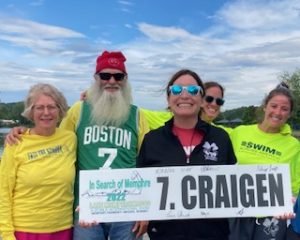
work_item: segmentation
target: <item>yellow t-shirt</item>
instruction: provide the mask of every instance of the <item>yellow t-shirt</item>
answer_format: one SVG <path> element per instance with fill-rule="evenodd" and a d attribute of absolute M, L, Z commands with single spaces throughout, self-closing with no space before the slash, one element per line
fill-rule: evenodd
<path fill-rule="evenodd" d="M 63 230 L 72 227 L 73 205 L 73 189 L 75 172 L 76 150 L 76 136 L 73 132 L 64 130 L 56 129 L 56 133 L 51 136 L 30 135 L 28 130 L 22 137 L 22 141 L 17 145 L 9 146 L 8 144 L 4 149 L 0 167 L 0 232 L 3 240 L 15 240 L 14 231 L 21 231 L 35 233 L 48 233 Z"/>
<path fill-rule="evenodd" d="M 230 135 L 235 153 L 239 164 L 281 164 L 285 163 L 290 165 L 293 195 L 294 193 L 295 197 L 298 193 L 300 185 L 300 170 L 299 166 L 300 160 L 300 145 L 298 140 L 291 136 L 291 130 L 288 124 L 284 125 L 280 132 L 276 133 L 267 133 L 260 130 L 257 124 L 251 125 L 242 125 L 234 129 Z"/>
<path fill-rule="evenodd" d="M 148 123 L 150 131 L 151 130 L 156 129 L 159 127 L 163 126 L 165 122 L 171 119 L 173 115 L 171 112 L 167 111 L 154 111 L 145 109 L 141 109 L 141 113 L 142 111 Z"/>
<path fill-rule="evenodd" d="M 150 130 L 156 129 L 164 125 L 164 123 L 171 119 L 173 115 L 172 112 L 166 111 L 154 111 L 145 109 L 141 109 L 141 111 L 144 114 L 149 126 Z M 223 129 L 229 134 L 231 133 L 232 129 L 232 128 L 221 126 L 223 125 L 215 125 L 214 123 L 210 123 L 213 125 L 217 127 L 219 127 Z"/>

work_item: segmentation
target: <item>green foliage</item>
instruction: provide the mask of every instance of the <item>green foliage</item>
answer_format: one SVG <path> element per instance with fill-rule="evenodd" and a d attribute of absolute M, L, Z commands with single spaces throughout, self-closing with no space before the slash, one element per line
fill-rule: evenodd
<path fill-rule="evenodd" d="M 24 105 L 23 102 L 18 102 L 14 103 L 0 103 L 0 119 L 7 119 L 16 121 L 18 124 L 19 125 L 26 125 L 30 124 L 30 121 L 21 116 L 21 112 L 22 113 L 24 109 Z"/>
<path fill-rule="evenodd" d="M 300 130 L 300 69 L 296 69 L 293 73 L 283 72 L 279 77 L 280 82 L 282 81 L 286 82 L 289 86 L 295 101 L 294 104 L 294 109 L 291 117 L 288 122 L 294 130 Z M 240 117 L 243 121 L 242 125 L 243 124 L 250 124 L 258 122 L 262 120 L 264 114 L 261 107 L 251 106 L 246 107 L 242 107 L 226 111 L 221 113 L 215 122 L 225 119 L 228 120 L 232 120 Z"/>
<path fill-rule="evenodd" d="M 295 101 L 294 108 L 292 116 L 289 121 L 292 126 L 292 127 L 297 129 L 300 128 L 299 123 L 300 125 L 300 69 L 298 68 L 292 73 L 284 72 L 279 76 L 279 80 L 282 81 L 286 82 L 289 85 L 290 89 L 291 90 Z"/>
<path fill-rule="evenodd" d="M 256 122 L 257 122 L 257 116 L 256 111 L 257 113 L 257 107 L 256 107 L 252 105 L 252 106 L 247 107 L 245 108 L 242 116 L 243 124 L 252 124 Z"/>
<path fill-rule="evenodd" d="M 293 114 L 289 121 L 293 129 L 300 130 L 300 69 L 296 69 L 293 73 L 284 72 L 279 76 L 279 80 L 288 83 L 294 97 L 295 101 Z M 252 106 L 242 107 L 222 112 L 214 122 L 217 122 L 224 119 L 228 120 L 232 120 L 240 118 L 243 120 L 243 124 L 251 124 L 260 121 L 263 116 L 263 112 L 260 107 Z M 9 119 L 17 121 L 19 125 L 30 125 L 30 121 L 21 116 L 21 114 L 24 108 L 23 102 L 18 102 L 14 103 L 9 103 L 5 104 L 0 102 L 0 119 Z"/>
<path fill-rule="evenodd" d="M 224 119 L 231 120 L 239 118 L 243 120 L 243 124 L 250 124 L 258 121 L 255 119 L 257 118 L 256 116 L 257 108 L 259 107 L 253 106 L 249 106 L 247 107 L 242 107 L 225 111 L 220 114 L 220 119 Z"/>
<path fill-rule="evenodd" d="M 280 80 L 283 81 L 287 82 L 292 91 L 299 97 L 300 91 L 300 69 L 296 69 L 294 73 L 283 72 L 279 77 Z"/>
<path fill-rule="evenodd" d="M 227 110 L 220 115 L 221 117 L 222 115 L 222 119 L 233 120 L 231 119 L 239 118 L 244 115 L 243 114 L 244 112 L 246 107 L 242 107 L 238 108 L 229 110 Z"/>

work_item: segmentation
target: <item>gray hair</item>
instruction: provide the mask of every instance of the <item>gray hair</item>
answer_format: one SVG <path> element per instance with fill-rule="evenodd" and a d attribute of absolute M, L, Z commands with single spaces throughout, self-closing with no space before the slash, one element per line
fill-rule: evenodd
<path fill-rule="evenodd" d="M 35 101 L 40 95 L 44 95 L 52 98 L 56 103 L 59 109 L 59 120 L 60 120 L 65 116 L 68 109 L 67 101 L 63 95 L 58 89 L 53 86 L 49 84 L 39 83 L 40 84 L 33 85 L 30 89 L 26 98 L 24 102 L 24 108 L 25 108 L 22 114 L 21 115 L 28 119 L 32 121 L 33 119 L 33 113 L 32 109 Z"/>

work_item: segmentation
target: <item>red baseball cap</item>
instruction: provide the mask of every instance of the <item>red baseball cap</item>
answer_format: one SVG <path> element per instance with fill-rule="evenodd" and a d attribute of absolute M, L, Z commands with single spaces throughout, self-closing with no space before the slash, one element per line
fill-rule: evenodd
<path fill-rule="evenodd" d="M 127 74 L 125 65 L 124 63 L 126 60 L 125 56 L 121 53 L 123 52 L 111 52 L 105 51 L 99 56 L 98 57 L 96 63 L 96 73 L 100 72 L 103 69 L 108 68 L 117 69 Z"/>

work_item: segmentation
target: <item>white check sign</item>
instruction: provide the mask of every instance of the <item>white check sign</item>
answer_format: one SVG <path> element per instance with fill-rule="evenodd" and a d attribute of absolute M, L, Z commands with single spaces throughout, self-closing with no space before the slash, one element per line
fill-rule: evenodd
<path fill-rule="evenodd" d="M 80 171 L 80 220 L 106 222 L 144 220 L 182 219 L 197 218 L 217 218 L 263 216 L 273 216 L 293 211 L 289 166 L 281 163 L 280 165 L 237 165 L 223 166 L 217 165 L 152 168 L 116 169 Z"/>

